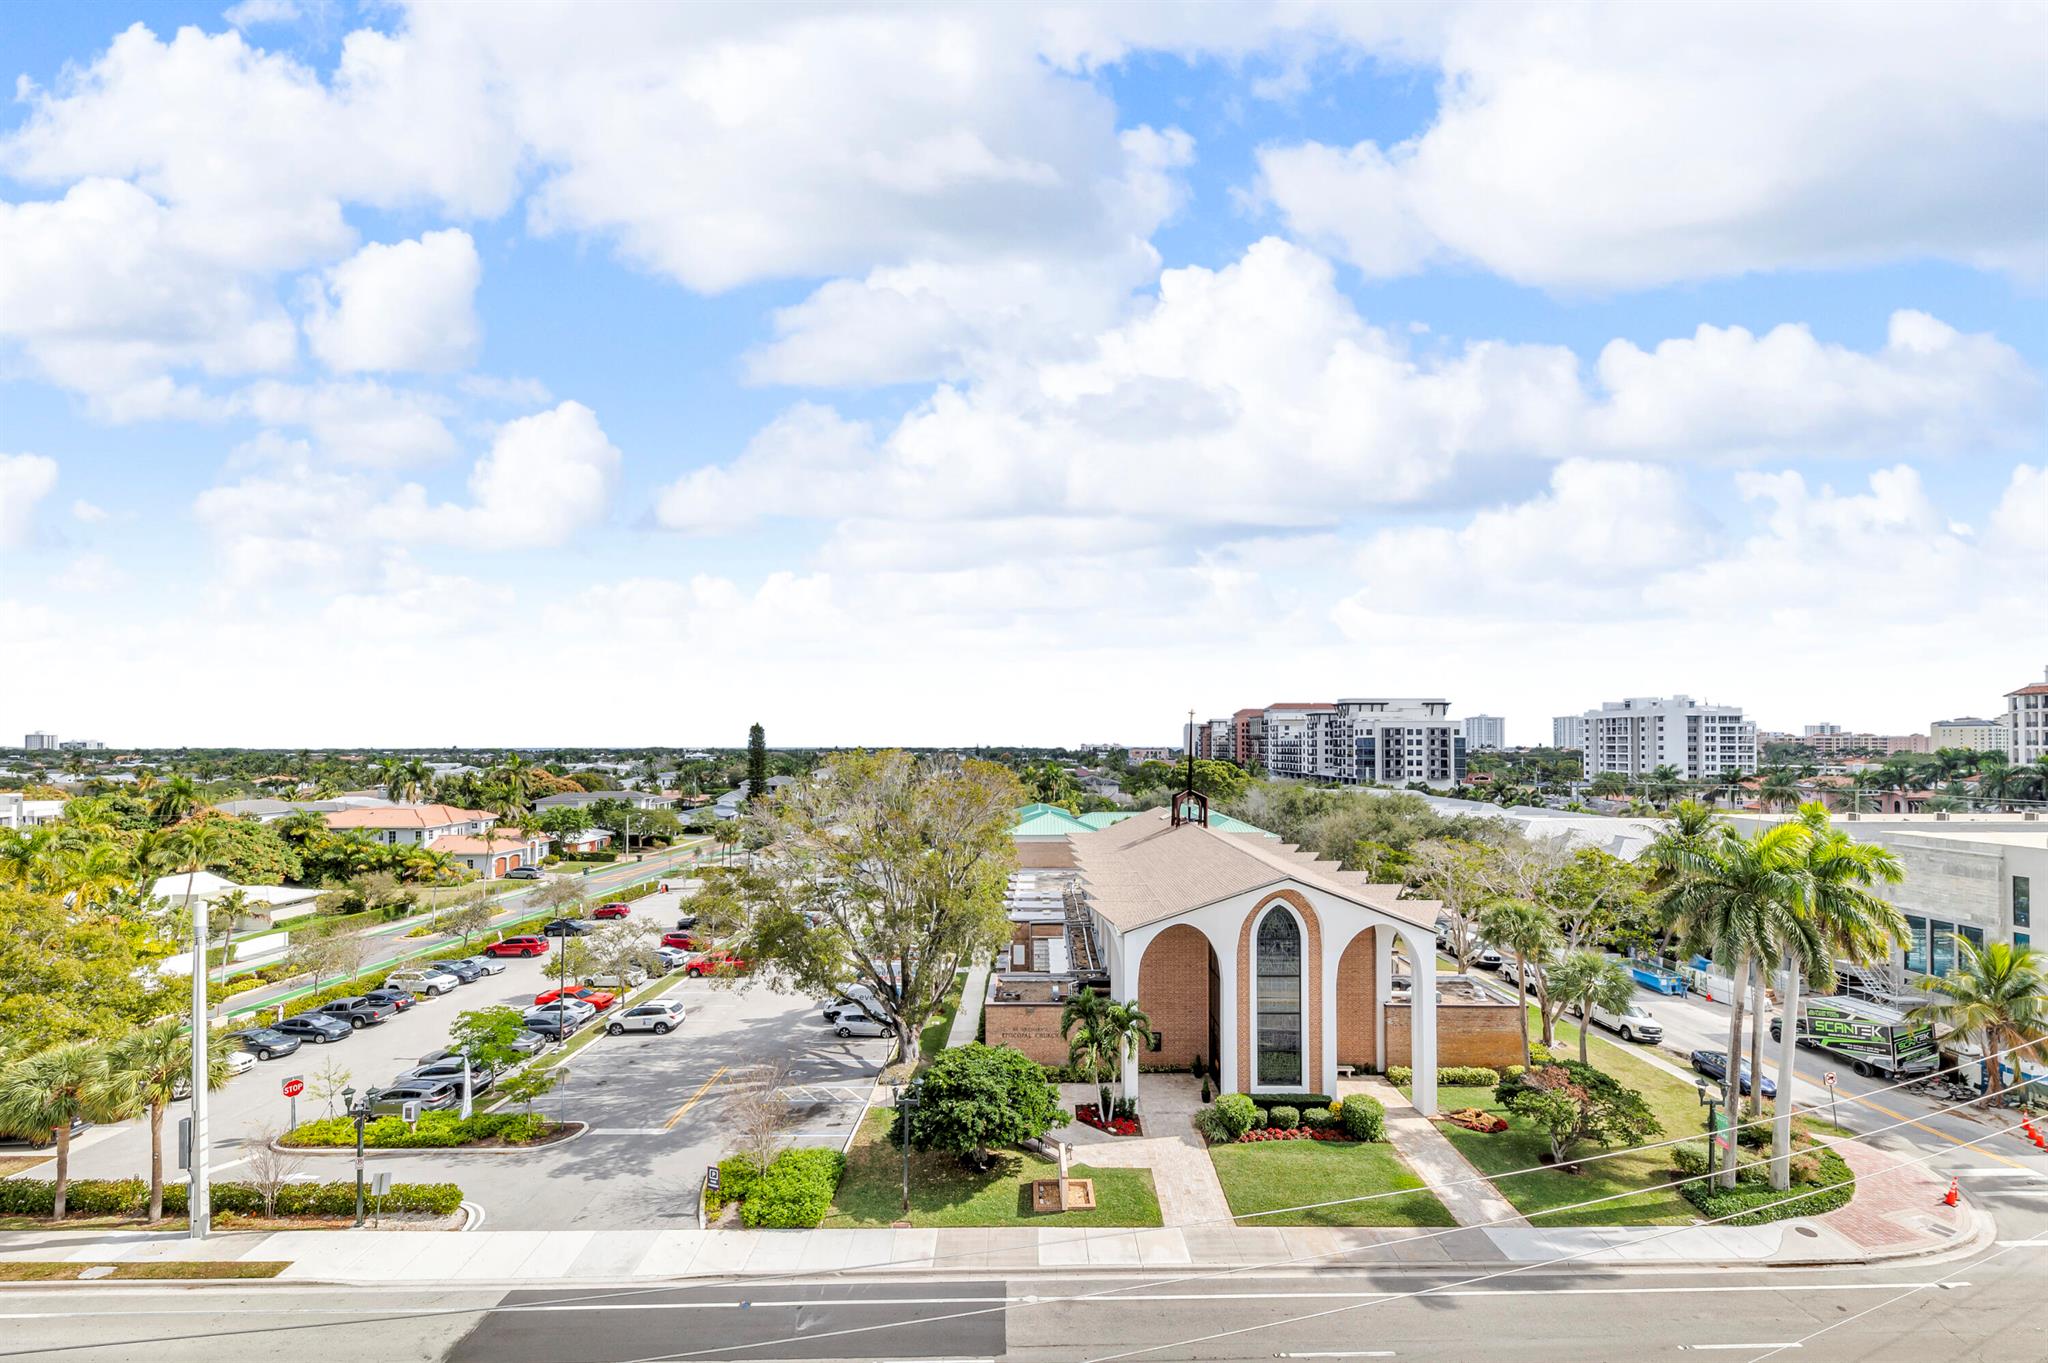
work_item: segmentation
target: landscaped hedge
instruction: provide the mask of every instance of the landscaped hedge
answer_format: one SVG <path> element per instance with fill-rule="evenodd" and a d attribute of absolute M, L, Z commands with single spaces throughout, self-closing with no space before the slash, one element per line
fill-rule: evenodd
<path fill-rule="evenodd" d="M 148 1183 L 141 1178 L 115 1180 L 73 1179 L 67 1185 L 67 1214 L 79 1216 L 145 1215 L 148 1204 Z M 354 1214 L 355 1185 L 352 1180 L 320 1184 L 290 1183 L 280 1189 L 275 1203 L 278 1216 L 341 1216 Z M 450 1214 L 463 1202 L 460 1186 L 449 1183 L 394 1183 L 381 1204 L 384 1211 Z M 0 1178 L 0 1214 L 48 1218 L 54 1213 L 54 1181 Z M 210 1185 L 212 1212 L 260 1215 L 263 1211 L 262 1195 L 252 1184 L 219 1181 Z M 175 1182 L 164 1187 L 164 1209 L 167 1214 L 182 1215 L 188 1210 L 188 1185 Z"/>
<path fill-rule="evenodd" d="M 750 1160 L 740 1155 L 719 1162 L 720 1189 L 705 1191 L 705 1214 L 714 1216 L 726 1203 L 740 1201 L 742 1224 L 749 1228 L 816 1228 L 828 1211 L 846 1160 L 838 1151 L 820 1148 L 783 1150 L 769 1165 L 765 1173 L 758 1173 Z"/>
<path fill-rule="evenodd" d="M 1471 1066 L 1447 1066 L 1437 1069 L 1437 1083 L 1441 1086 L 1470 1087 L 1494 1087 L 1501 1081 L 1502 1073 L 1489 1067 Z M 1398 1087 L 1412 1084 L 1413 1070 L 1405 1065 L 1387 1068 L 1386 1075 L 1388 1081 Z"/>
<path fill-rule="evenodd" d="M 1306 1107 L 1331 1107 L 1336 1101 L 1331 1095 L 1311 1093 L 1289 1093 L 1261 1094 L 1249 1095 L 1256 1105 L 1269 1109 L 1276 1106 L 1289 1106 L 1299 1110 Z"/>
<path fill-rule="evenodd" d="M 422 1112 L 415 1130 L 397 1116 L 383 1116 L 366 1123 L 364 1131 L 365 1148 L 446 1148 L 498 1141 L 507 1144 L 529 1144 L 551 1133 L 557 1125 L 541 1114 L 511 1113 L 476 1113 L 466 1120 L 449 1111 Z M 281 1145 L 317 1148 L 352 1147 L 354 1143 L 354 1121 L 345 1117 L 330 1117 L 306 1123 L 281 1137 Z"/>
<path fill-rule="evenodd" d="M 1787 1218 L 1818 1215 L 1847 1205 L 1855 1195 L 1854 1177 L 1846 1162 L 1832 1148 L 1816 1147 L 1793 1154 L 1791 1169 L 1792 1189 L 1782 1191 L 1769 1186 L 1769 1162 L 1762 1160 L 1738 1164 L 1737 1184 L 1732 1190 L 1719 1187 L 1712 1181 L 1700 1177 L 1683 1185 L 1679 1191 L 1704 1217 L 1717 1223 L 1740 1226 L 1765 1224 Z M 1704 1172 L 1704 1152 L 1694 1146 L 1679 1146 L 1673 1150 L 1673 1164 L 1688 1173 Z M 1802 1197 L 1799 1190 L 1810 1185 L 1820 1190 Z"/>
<path fill-rule="evenodd" d="M 1379 1142 L 1386 1141 L 1384 1104 L 1368 1095 L 1356 1094 L 1346 1097 L 1336 1114 L 1338 1128 L 1353 1140 Z"/>

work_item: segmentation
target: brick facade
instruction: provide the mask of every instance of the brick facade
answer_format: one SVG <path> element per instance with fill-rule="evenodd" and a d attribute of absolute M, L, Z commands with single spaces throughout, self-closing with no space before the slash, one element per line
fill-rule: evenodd
<path fill-rule="evenodd" d="M 1376 1004 L 1376 929 L 1368 929 L 1355 935 L 1339 959 L 1336 980 L 1336 1057 L 1338 1065 L 1377 1070 Z"/>
<path fill-rule="evenodd" d="M 1197 1058 L 1209 1059 L 1210 1009 L 1210 950 L 1207 938 L 1197 929 L 1180 923 L 1164 930 L 1148 945 L 1140 965 L 1138 980 L 1138 1002 L 1161 1039 L 1161 1050 L 1140 1057 L 1146 1066 L 1189 1066 Z"/>
<path fill-rule="evenodd" d="M 1495 1067 L 1521 1063 L 1520 1035 L 1515 1004 L 1466 1004 L 1440 1001 L 1436 1010 L 1438 1067 L 1469 1065 Z M 1411 1065 L 1410 1010 L 1406 1004 L 1386 1005 L 1386 1065 L 1391 1066 Z"/>
<path fill-rule="evenodd" d="M 1040 1064 L 1057 1067 L 1067 1063 L 1069 1054 L 1068 1045 L 1060 1031 L 1062 1005 L 1055 1003 L 988 1003 L 984 1012 L 986 1044 L 1012 1046 Z"/>
<path fill-rule="evenodd" d="M 1304 1084 L 1321 1073 L 1323 953 L 1320 921 L 1306 898 L 1297 891 L 1282 889 L 1263 897 L 1247 916 L 1241 928 L 1237 954 L 1237 1075 L 1240 1089 L 1251 1091 L 1255 1086 L 1252 1052 L 1252 1021 L 1255 1011 L 1251 985 L 1254 952 L 1252 937 L 1256 925 L 1270 906 L 1283 900 L 1297 911 L 1304 929 L 1305 991 L 1306 1036 L 1302 1059 Z"/>

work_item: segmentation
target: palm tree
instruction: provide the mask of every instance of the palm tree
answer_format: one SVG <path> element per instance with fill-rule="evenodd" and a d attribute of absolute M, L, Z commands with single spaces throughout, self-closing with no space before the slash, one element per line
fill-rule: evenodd
<path fill-rule="evenodd" d="M 164 1179 L 162 1137 L 165 1113 L 169 1106 L 182 1098 L 192 1073 L 192 1031 L 178 1019 L 168 1019 L 119 1039 L 108 1056 L 108 1085 L 117 1106 L 128 1111 L 144 1110 L 148 1115 L 151 1154 L 149 1222 L 161 1221 Z M 224 1045 L 215 1039 L 208 1043 L 208 1088 L 215 1091 L 225 1085 L 230 1076 Z"/>
<path fill-rule="evenodd" d="M 118 845 L 110 842 L 97 842 L 75 858 L 65 859 L 61 872 L 63 887 L 71 894 L 73 908 L 81 913 L 109 907 L 132 883 L 133 869 L 129 858 Z"/>
<path fill-rule="evenodd" d="M 1775 1188 L 1789 1188 L 1796 1035 L 1802 979 L 1825 991 L 1834 988 L 1836 957 L 1863 964 L 1889 951 L 1893 942 L 1904 939 L 1906 923 L 1898 908 L 1872 891 L 1878 884 L 1897 884 L 1905 875 L 1895 854 L 1881 845 L 1860 843 L 1832 826 L 1824 806 L 1813 801 L 1799 807 L 1800 824 L 1811 834 L 1800 866 L 1804 894 L 1797 913 L 1780 923 L 1779 952 L 1785 967 L 1773 1143 L 1772 1181 Z"/>
<path fill-rule="evenodd" d="M 433 768 L 422 758 L 414 757 L 406 762 L 404 770 L 404 798 L 409 801 L 418 801 L 424 799 L 431 793 L 434 782 Z"/>
<path fill-rule="evenodd" d="M 1771 771 L 1763 777 L 1758 790 L 1760 806 L 1766 811 L 1782 809 L 1797 802 L 1799 793 L 1796 782 L 1791 773 L 1781 767 Z"/>
<path fill-rule="evenodd" d="M 1725 827 L 1704 846 L 1686 851 L 1660 901 L 1667 917 L 1693 949 L 1709 952 L 1729 968 L 1734 987 L 1728 1035 L 1726 1083 L 1732 1112 L 1740 1096 L 1745 989 L 1761 992 L 1759 967 L 1775 967 L 1779 945 L 1791 933 L 1786 921 L 1795 915 L 1806 890 L 1802 870 L 1812 831 L 1800 822 L 1789 822 L 1746 836 Z M 1761 1111 L 1761 1055 L 1752 1067 L 1752 1109 Z M 1733 1187 L 1735 1169 L 1731 1165 L 1720 1179 L 1724 1187 Z"/>
<path fill-rule="evenodd" d="M 113 1121 L 126 1115 L 108 1084 L 109 1075 L 103 1043 L 87 1039 L 56 1046 L 18 1061 L 0 1075 L 0 1129 L 29 1138 L 54 1133 L 56 1150 L 54 1220 L 61 1223 L 66 1213 L 72 1123 L 76 1121 Z"/>
<path fill-rule="evenodd" d="M 1668 804 L 1683 788 L 1683 775 L 1676 766 L 1669 764 L 1660 764 L 1649 773 L 1646 782 L 1647 792 L 1652 801 L 1659 805 Z"/>
<path fill-rule="evenodd" d="M 1949 976 L 1921 978 L 1919 988 L 1937 997 L 1926 1009 L 1929 1020 L 1974 1037 L 1983 1054 L 1984 1101 L 1988 1103 L 1999 1093 L 2001 1053 L 2010 1054 L 2017 1081 L 2022 1058 L 2048 1059 L 2048 978 L 2041 956 L 2032 947 L 1993 942 L 1980 949 L 1959 935 L 1955 938 L 1959 962 Z"/>
<path fill-rule="evenodd" d="M 186 876 L 180 913 L 185 923 L 197 925 L 192 913 L 192 903 L 197 873 L 219 852 L 225 840 L 220 829 L 209 821 L 195 821 L 181 826 L 176 830 L 172 845 L 177 869 Z"/>
<path fill-rule="evenodd" d="M 1060 1024 L 1062 1037 L 1069 1041 L 1069 1064 L 1088 1072 L 1091 1083 L 1098 1088 L 1103 1120 L 1107 1121 L 1111 1114 L 1108 1085 L 1102 1082 L 1102 1071 L 1110 1065 L 1112 1056 L 1119 1054 L 1118 1042 L 1114 1039 L 1107 1018 L 1109 1003 L 1104 996 L 1084 987 L 1076 990 L 1063 1005 Z"/>
<path fill-rule="evenodd" d="M 197 789 L 191 778 L 178 773 L 165 781 L 158 790 L 153 804 L 152 815 L 160 826 L 166 826 L 180 822 L 203 805 Z"/>
<path fill-rule="evenodd" d="M 1141 1055 L 1150 1042 L 1151 1030 L 1149 1017 L 1135 1000 L 1112 1002 L 1104 1011 L 1102 1027 L 1114 1044 L 1113 1063 L 1119 1077 L 1120 1096 L 1129 1097 L 1128 1087 L 1123 1078 L 1125 1056 Z"/>
<path fill-rule="evenodd" d="M 1594 951 L 1586 950 L 1570 953 L 1546 972 L 1548 986 L 1554 998 L 1577 1008 L 1580 1014 L 1579 1037 L 1579 1060 L 1589 1064 L 1588 1036 L 1592 1026 L 1591 1012 L 1596 1007 L 1615 1012 L 1625 1009 L 1634 998 L 1634 978 L 1619 960 Z"/>
<path fill-rule="evenodd" d="M 19 889 L 36 890 L 48 888 L 55 873 L 59 849 L 56 831 L 48 825 L 0 833 L 0 882 Z"/>
<path fill-rule="evenodd" d="M 1604 771 L 1594 777 L 1588 788 L 1592 795 L 1604 797 L 1617 797 L 1626 793 L 1627 785 L 1625 778 L 1619 773 L 1614 771 Z"/>
<path fill-rule="evenodd" d="M 1503 900 L 1488 907 L 1480 916 L 1480 927 L 1485 939 L 1496 947 L 1510 951 L 1516 959 L 1517 979 L 1526 987 L 1531 979 L 1530 964 L 1534 962 L 1541 966 L 1557 943 L 1557 929 L 1550 915 L 1535 903 L 1525 900 Z M 1527 1006 L 1517 1007 L 1523 1066 L 1531 1064 L 1530 1043 Z"/>

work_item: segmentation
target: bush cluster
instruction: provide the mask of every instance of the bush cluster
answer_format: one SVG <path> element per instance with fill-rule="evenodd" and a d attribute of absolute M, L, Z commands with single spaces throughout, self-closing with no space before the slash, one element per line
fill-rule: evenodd
<path fill-rule="evenodd" d="M 837 1150 L 809 1148 L 783 1150 L 761 1174 L 745 1157 L 730 1157 L 719 1164 L 721 1187 L 715 1194 L 707 1190 L 705 1206 L 709 1215 L 733 1200 L 741 1203 L 741 1223 L 749 1228 L 816 1228 L 828 1211 L 846 1160 Z"/>
<path fill-rule="evenodd" d="M 1338 1114 L 1339 1127 L 1351 1140 L 1381 1142 L 1386 1140 L 1384 1105 L 1377 1100 L 1361 1093 L 1346 1097 Z"/>
<path fill-rule="evenodd" d="M 1289 1131 L 1296 1129 L 1301 1123 L 1299 1110 L 1292 1106 L 1282 1104 L 1273 1106 L 1269 1111 L 1268 1126 L 1274 1129 Z"/>
<path fill-rule="evenodd" d="M 148 1209 L 148 1183 L 137 1178 L 116 1180 L 74 1179 L 67 1186 L 67 1214 L 85 1216 L 143 1215 Z M 280 1188 L 275 1207 L 280 1216 L 341 1216 L 354 1214 L 355 1183 L 351 1180 L 320 1184 L 292 1183 Z M 384 1211 L 448 1214 L 458 1209 L 463 1198 L 460 1186 L 449 1183 L 395 1183 L 381 1204 Z M 55 1187 L 53 1180 L 0 1179 L 0 1214 L 47 1217 L 53 1215 Z M 251 1184 L 237 1182 L 212 1183 L 210 1201 L 215 1214 L 261 1215 L 263 1208 L 261 1193 Z M 164 1188 L 165 1213 L 182 1216 L 188 1209 L 188 1186 L 179 1182 Z"/>
<path fill-rule="evenodd" d="M 1307 1107 L 1300 1110 L 1300 1124 L 1304 1129 L 1317 1130 L 1329 1130 L 1336 1127 L 1336 1119 L 1329 1108 L 1321 1107 Z"/>
<path fill-rule="evenodd" d="M 1444 1066 L 1437 1070 L 1437 1083 L 1441 1086 L 1476 1087 L 1491 1087 L 1499 1083 L 1503 1076 L 1501 1072 L 1489 1067 L 1475 1066 Z M 1388 1081 L 1398 1087 L 1407 1086 L 1413 1082 L 1413 1069 L 1406 1066 L 1392 1066 L 1385 1071 Z M 1510 1066 L 1519 1073 L 1521 1066 Z"/>
<path fill-rule="evenodd" d="M 415 1130 L 397 1116 L 383 1116 L 367 1123 L 364 1132 L 365 1148 L 449 1148 L 497 1140 L 510 1144 L 524 1144 L 539 1140 L 553 1125 L 545 1115 L 521 1113 L 477 1113 L 465 1120 L 452 1111 L 422 1112 Z M 354 1126 L 351 1118 L 329 1117 L 304 1124 L 283 1136 L 280 1144 L 296 1147 L 348 1147 L 354 1144 Z"/>
<path fill-rule="evenodd" d="M 1817 1148 L 1794 1155 L 1791 1167 L 1793 1190 L 1779 1191 L 1770 1187 L 1768 1160 L 1738 1164 L 1737 1185 L 1732 1189 L 1723 1189 L 1702 1178 L 1681 1186 L 1680 1193 L 1707 1219 L 1730 1225 L 1760 1225 L 1792 1217 L 1818 1215 L 1847 1205 L 1854 1197 L 1854 1177 L 1846 1162 L 1833 1149 Z M 1690 1170 L 1674 1150 L 1674 1164 L 1687 1172 L 1704 1172 L 1704 1151 L 1690 1145 L 1681 1147 L 1698 1170 Z M 1804 1196 L 1797 1194 L 1801 1186 L 1820 1189 Z"/>

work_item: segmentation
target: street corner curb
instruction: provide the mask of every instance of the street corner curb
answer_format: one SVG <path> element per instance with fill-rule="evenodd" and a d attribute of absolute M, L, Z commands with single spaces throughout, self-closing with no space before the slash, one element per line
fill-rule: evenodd
<path fill-rule="evenodd" d="M 442 1155 L 470 1157 L 523 1155 L 552 1150 L 582 1138 L 591 1131 L 590 1124 L 580 1121 L 570 1121 L 562 1124 L 574 1129 L 567 1134 L 546 1142 L 514 1146 L 431 1146 L 364 1149 L 364 1159 Z M 355 1158 L 353 1147 L 308 1147 L 286 1146 L 274 1139 L 267 1144 L 271 1150 L 295 1156 Z"/>
<path fill-rule="evenodd" d="M 466 1200 L 460 1204 L 459 1209 L 465 1218 L 463 1224 L 455 1228 L 458 1233 L 478 1230 L 486 1222 L 488 1212 L 479 1204 Z"/>

